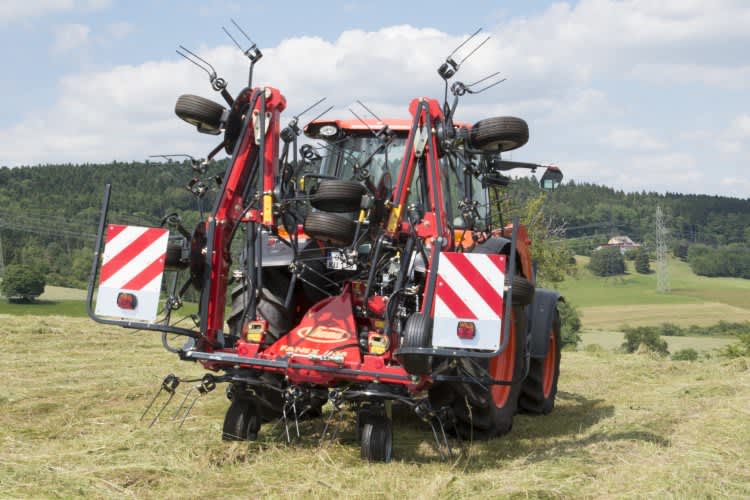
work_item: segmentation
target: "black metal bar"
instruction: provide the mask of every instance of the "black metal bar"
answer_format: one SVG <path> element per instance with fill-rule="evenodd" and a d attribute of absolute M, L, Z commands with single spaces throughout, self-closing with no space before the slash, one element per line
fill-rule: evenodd
<path fill-rule="evenodd" d="M 413 378 L 408 375 L 386 374 L 388 373 L 365 371 L 333 366 L 315 365 L 303 363 L 297 363 L 286 360 L 269 360 L 257 358 L 251 358 L 223 352 L 219 353 L 210 353 L 194 351 L 189 351 L 182 355 L 183 359 L 187 359 L 231 363 L 232 365 L 241 364 L 253 366 L 278 368 L 283 370 L 294 369 L 300 369 L 323 372 L 334 373 L 351 376 L 368 376 L 377 379 L 388 379 L 409 381 Z"/>

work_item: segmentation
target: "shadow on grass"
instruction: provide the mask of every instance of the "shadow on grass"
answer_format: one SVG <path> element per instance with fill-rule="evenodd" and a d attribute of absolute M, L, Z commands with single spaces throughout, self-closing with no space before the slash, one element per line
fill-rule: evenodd
<path fill-rule="evenodd" d="M 586 447 L 603 442 L 626 441 L 638 441 L 651 443 L 664 447 L 669 446 L 669 440 L 654 432 L 638 429 L 618 429 L 612 432 L 602 431 L 586 435 L 586 431 L 600 422 L 614 416 L 614 407 L 600 399 L 590 399 L 576 393 L 558 392 L 557 408 L 547 416 L 516 415 L 513 430 L 507 435 L 487 441 L 460 442 L 453 437 L 448 437 L 456 459 L 463 452 L 469 451 L 471 468 L 478 470 L 497 467 L 507 461 L 523 458 L 530 463 L 553 460 L 560 456 L 587 454 Z M 420 420 L 407 408 L 394 406 L 394 435 L 393 439 L 394 459 L 410 463 L 441 463 L 442 459 L 429 426 Z M 320 440 L 327 413 L 323 418 L 300 422 L 300 438 L 296 438 L 296 428 L 290 423 L 289 431 L 292 438 L 291 447 L 312 451 L 334 445 L 349 447 L 358 455 L 359 442 L 355 433 L 355 413 L 347 409 L 342 420 L 328 430 L 335 433 L 333 439 Z M 262 449 L 267 446 L 286 445 L 286 430 L 274 422 L 264 424 L 259 444 L 255 445 Z M 226 451 L 230 456 L 226 456 L 220 451 L 213 461 L 219 463 L 243 461 L 249 460 L 234 448 Z"/>
<path fill-rule="evenodd" d="M 460 442 L 449 435 L 450 444 L 456 454 L 463 448 L 471 448 L 472 461 L 480 456 L 482 465 L 492 466 L 497 462 L 530 455 L 545 444 L 552 442 L 557 446 L 560 439 L 575 442 L 575 437 L 601 420 L 612 416 L 615 410 L 612 406 L 602 404 L 602 400 L 593 400 L 577 394 L 559 392 L 558 397 L 558 406 L 550 415 L 544 416 L 517 415 L 512 433 L 489 441 Z M 393 442 L 395 459 L 415 463 L 429 463 L 442 461 L 429 425 L 418 419 L 410 409 L 400 405 L 394 405 L 393 411 L 394 433 Z M 295 439 L 294 447 L 313 449 L 321 446 L 320 436 L 324 425 L 324 420 L 319 419 L 300 423 L 301 439 Z M 355 412 L 346 411 L 342 420 L 329 431 L 338 430 L 333 441 L 342 445 L 358 448 L 359 444 L 355 432 Z M 261 440 L 269 442 L 285 442 L 285 429 L 272 423 L 264 425 Z M 296 431 L 292 423 L 289 431 L 296 438 Z"/>

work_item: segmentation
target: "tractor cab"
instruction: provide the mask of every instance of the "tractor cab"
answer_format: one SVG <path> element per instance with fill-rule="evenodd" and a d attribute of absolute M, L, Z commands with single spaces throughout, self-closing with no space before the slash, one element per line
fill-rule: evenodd
<path fill-rule="evenodd" d="M 403 160 L 412 120 L 393 118 L 380 119 L 349 120 L 317 120 L 309 124 L 304 131 L 307 137 L 318 141 L 318 150 L 322 156 L 318 173 L 320 178 L 331 178 L 363 182 L 374 192 L 385 196 L 384 190 L 393 190 L 393 181 L 397 176 Z M 444 157 L 439 160 L 445 181 L 443 187 L 449 226 L 458 231 L 484 230 L 488 227 L 489 217 L 487 188 L 491 185 L 465 168 L 452 162 L 450 158 Z M 408 200 L 417 210 L 425 205 L 424 194 L 417 186 L 422 182 L 418 175 L 413 177 Z M 470 125 L 462 123 L 454 123 L 459 129 L 468 130 Z M 473 160 L 475 168 L 479 160 Z"/>

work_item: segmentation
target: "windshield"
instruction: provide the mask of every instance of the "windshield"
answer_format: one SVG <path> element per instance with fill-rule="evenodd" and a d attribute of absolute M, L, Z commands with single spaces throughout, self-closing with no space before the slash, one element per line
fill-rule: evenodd
<path fill-rule="evenodd" d="M 355 167 L 361 166 L 379 147 L 381 148 L 366 167 L 376 184 L 384 172 L 388 171 L 392 178 L 396 177 L 403 158 L 406 139 L 405 137 L 395 137 L 386 147 L 382 147 L 382 140 L 372 136 L 351 136 L 342 140 L 328 144 L 329 154 L 324 157 L 321 166 L 321 174 L 333 176 L 343 179 L 352 179 L 355 175 Z"/>
<path fill-rule="evenodd" d="M 356 176 L 355 167 L 359 168 L 382 144 L 381 140 L 370 135 L 350 136 L 340 140 L 329 142 L 326 146 L 328 153 L 322 160 L 320 174 L 350 180 Z M 461 228 L 464 224 L 457 216 L 461 216 L 462 208 L 458 205 L 466 196 L 465 178 L 462 169 L 455 166 L 451 169 L 445 158 L 441 158 L 440 163 L 443 181 L 443 190 L 450 223 Z M 377 184 L 383 173 L 387 171 L 393 180 L 397 178 L 405 151 L 406 136 L 395 137 L 387 147 L 382 147 L 366 167 L 372 180 Z M 487 203 L 486 192 L 481 183 L 476 177 L 471 177 L 471 192 L 473 199 L 479 202 L 475 222 L 479 227 L 483 227 L 487 211 Z M 422 190 L 416 187 L 423 181 L 418 170 L 413 177 L 408 202 L 425 206 L 425 200 L 422 200 Z"/>

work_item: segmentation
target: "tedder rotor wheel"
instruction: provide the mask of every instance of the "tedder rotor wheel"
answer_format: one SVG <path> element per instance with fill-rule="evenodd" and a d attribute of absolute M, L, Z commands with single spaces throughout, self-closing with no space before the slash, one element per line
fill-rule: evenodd
<path fill-rule="evenodd" d="M 361 458 L 371 462 L 389 462 L 392 457 L 392 421 L 385 415 L 369 414 L 361 418 L 361 432 L 360 436 L 361 454 Z"/>
<path fill-rule="evenodd" d="M 257 402 L 248 398 L 235 398 L 232 402 L 225 416 L 222 433 L 222 440 L 227 441 L 239 441 L 256 440 L 260 428 L 262 419 Z"/>
<path fill-rule="evenodd" d="M 403 331 L 401 347 L 430 347 L 430 331 L 427 319 L 422 313 L 414 313 L 408 318 Z M 417 354 L 402 354 L 401 361 L 404 368 L 408 373 L 416 375 L 425 375 L 431 373 L 432 367 L 432 356 Z"/>
<path fill-rule="evenodd" d="M 183 250 L 183 243 L 179 240 L 170 240 L 168 242 L 165 257 L 165 266 L 167 269 L 182 270 L 188 267 L 189 263 L 187 260 L 183 260 L 182 256 Z"/>
<path fill-rule="evenodd" d="M 528 375 L 523 384 L 519 401 L 521 411 L 532 414 L 549 414 L 554 408 L 560 368 L 561 350 L 561 325 L 559 313 L 557 311 L 549 332 L 547 355 L 543 358 L 531 358 Z"/>
<path fill-rule="evenodd" d="M 312 196 L 310 202 L 313 207 L 326 212 L 337 212 L 341 213 L 357 211 L 361 207 L 362 196 L 366 194 L 366 190 L 364 186 L 358 182 L 342 180 L 322 180 L 319 184 L 317 191 Z"/>
<path fill-rule="evenodd" d="M 336 246 L 347 246 L 352 243 L 356 226 L 354 221 L 346 217 L 332 213 L 320 212 L 311 212 L 306 218 L 304 224 L 304 232 L 314 239 Z"/>
<path fill-rule="evenodd" d="M 526 144 L 529 139 L 529 129 L 527 123 L 522 119 L 515 117 L 493 117 L 478 122 L 470 129 L 469 138 L 471 146 L 484 151 L 497 153 L 516 149 Z"/>
<path fill-rule="evenodd" d="M 518 305 L 525 306 L 531 303 L 535 294 L 535 287 L 531 282 L 521 275 L 513 275 L 512 286 L 513 291 L 512 296 L 512 305 Z"/>
<path fill-rule="evenodd" d="M 534 297 L 535 291 L 535 286 L 527 279 L 524 276 L 515 274 L 512 279 L 512 286 L 513 290 L 512 299 L 512 305 L 518 305 L 525 306 L 531 303 Z M 482 244 L 477 245 L 472 253 L 487 254 L 494 254 L 498 252 L 504 253 L 506 252 L 489 241 Z"/>
<path fill-rule="evenodd" d="M 222 105 L 208 99 L 194 95 L 186 94 L 179 97 L 175 105 L 175 112 L 179 118 L 197 127 L 200 132 L 208 133 L 216 135 L 220 133 L 221 125 L 221 119 L 225 110 Z"/>

